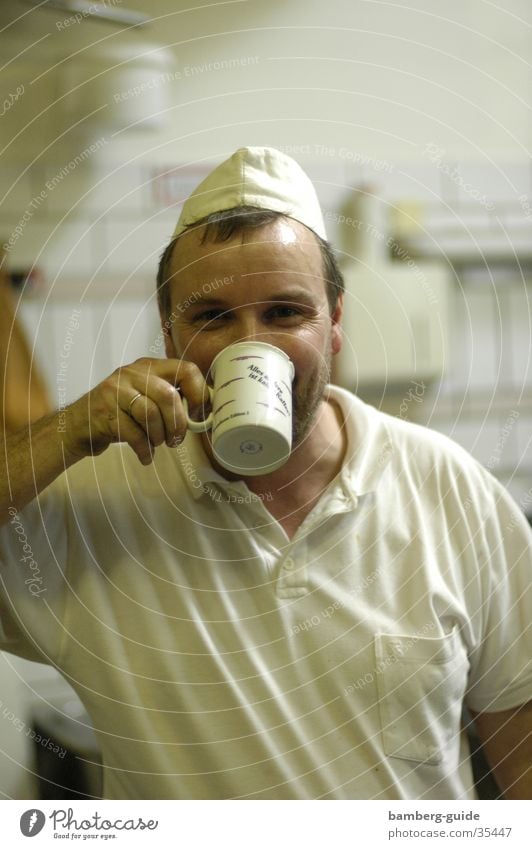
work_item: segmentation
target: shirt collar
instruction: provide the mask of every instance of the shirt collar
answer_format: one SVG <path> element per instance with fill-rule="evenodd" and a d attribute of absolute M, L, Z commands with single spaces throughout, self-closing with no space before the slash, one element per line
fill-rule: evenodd
<path fill-rule="evenodd" d="M 336 386 L 329 385 L 327 389 L 328 399 L 338 404 L 341 410 L 347 438 L 347 447 L 346 454 L 340 474 L 340 480 L 345 490 L 357 497 L 375 491 L 379 482 L 393 455 L 393 444 L 386 416 L 375 408 L 365 403 L 349 392 Z"/>

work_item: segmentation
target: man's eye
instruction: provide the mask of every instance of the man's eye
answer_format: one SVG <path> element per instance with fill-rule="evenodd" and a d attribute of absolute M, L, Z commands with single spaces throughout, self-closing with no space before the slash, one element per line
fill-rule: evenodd
<path fill-rule="evenodd" d="M 271 317 L 284 318 L 291 318 L 300 314 L 300 311 L 296 307 L 290 306 L 278 306 L 269 310 L 269 314 Z"/>
<path fill-rule="evenodd" d="M 197 321 L 205 323 L 215 321 L 220 318 L 224 317 L 228 314 L 222 310 L 218 309 L 211 309 L 202 312 L 194 316 L 194 321 Z"/>

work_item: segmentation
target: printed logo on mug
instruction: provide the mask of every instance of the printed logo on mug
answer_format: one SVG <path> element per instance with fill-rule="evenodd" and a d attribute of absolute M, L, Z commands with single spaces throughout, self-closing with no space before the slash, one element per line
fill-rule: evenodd
<path fill-rule="evenodd" d="M 215 458 L 227 470 L 245 475 L 256 475 L 269 473 L 281 467 L 289 457 L 292 445 L 292 383 L 295 368 L 288 356 L 279 348 L 263 342 L 240 342 L 227 347 L 217 355 L 211 366 L 213 388 L 209 387 L 213 410 L 206 420 L 197 423 L 188 417 L 188 405 L 183 397 L 189 430 L 201 433 L 212 428 L 212 445 Z"/>

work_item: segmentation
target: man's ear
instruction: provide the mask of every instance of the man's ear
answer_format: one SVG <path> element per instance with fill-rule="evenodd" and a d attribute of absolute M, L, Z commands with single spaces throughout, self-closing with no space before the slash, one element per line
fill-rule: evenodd
<path fill-rule="evenodd" d="M 341 326 L 341 322 L 343 313 L 343 293 L 341 292 L 338 296 L 336 305 L 331 317 L 331 351 L 333 355 L 337 354 L 341 350 L 343 338 L 343 331 Z"/>

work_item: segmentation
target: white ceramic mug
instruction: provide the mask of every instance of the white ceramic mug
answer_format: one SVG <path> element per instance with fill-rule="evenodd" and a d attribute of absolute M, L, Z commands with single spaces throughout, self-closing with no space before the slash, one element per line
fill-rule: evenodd
<path fill-rule="evenodd" d="M 204 432 L 212 428 L 212 445 L 215 458 L 227 470 L 245 475 L 257 475 L 272 472 L 284 464 L 290 455 L 292 443 L 292 382 L 294 375 L 294 367 L 290 359 L 281 349 L 263 342 L 239 342 L 227 347 L 216 356 L 210 368 L 213 384 L 210 388 L 212 411 L 206 420 L 199 422 L 189 419 L 187 401 L 183 397 L 188 427 L 192 432 Z"/>

